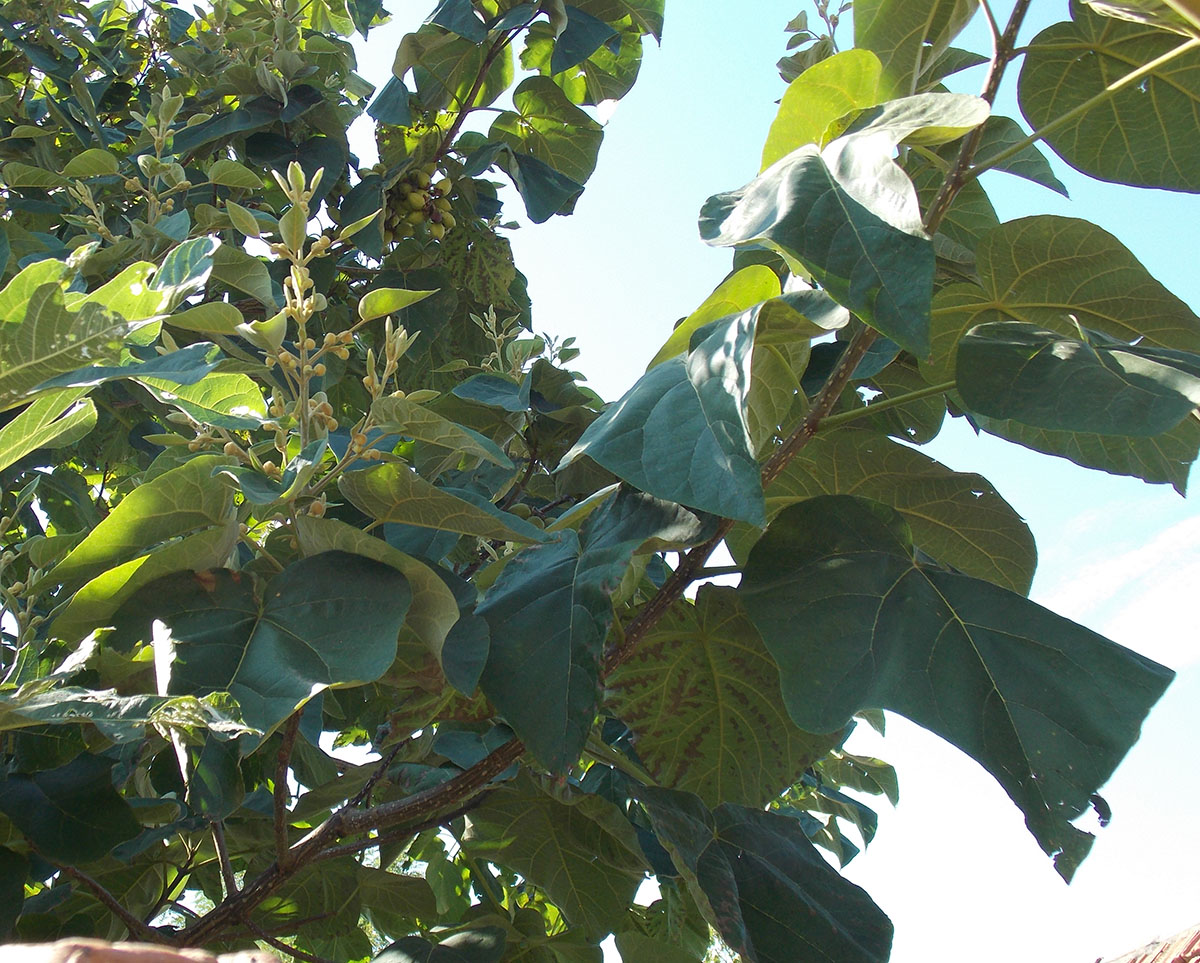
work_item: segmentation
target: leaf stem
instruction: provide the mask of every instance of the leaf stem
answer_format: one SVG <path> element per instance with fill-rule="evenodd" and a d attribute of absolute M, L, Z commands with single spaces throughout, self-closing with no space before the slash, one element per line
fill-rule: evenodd
<path fill-rule="evenodd" d="M 238 893 L 238 886 L 231 861 L 222 823 L 220 820 L 214 820 L 211 827 L 214 843 L 218 856 L 222 877 L 224 881 L 227 896 Z"/>
<path fill-rule="evenodd" d="M 594 734 L 589 734 L 586 745 L 586 752 L 602 764 L 610 766 L 620 771 L 643 784 L 652 787 L 659 787 L 657 780 L 642 767 L 608 744 Z"/>
<path fill-rule="evenodd" d="M 1148 75 L 1177 57 L 1200 46 L 1200 38 L 1191 38 L 1151 61 L 1131 71 L 1106 86 L 1102 91 L 1046 124 L 1026 137 L 964 173 L 964 183 L 976 178 L 982 173 L 1009 159 L 1064 125 L 1074 120 L 1126 87 Z"/>
<path fill-rule="evenodd" d="M 822 425 L 822 429 L 829 429 L 899 406 L 928 397 L 944 394 L 955 387 L 956 382 L 952 380 L 927 387 L 872 403 L 862 408 L 827 416 Z"/>

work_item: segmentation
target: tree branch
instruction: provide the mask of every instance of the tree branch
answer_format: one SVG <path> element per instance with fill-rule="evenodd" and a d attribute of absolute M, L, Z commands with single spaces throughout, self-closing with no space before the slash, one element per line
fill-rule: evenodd
<path fill-rule="evenodd" d="M 221 820 L 213 820 L 212 825 L 212 833 L 222 875 L 225 885 L 227 895 L 236 894 L 239 890 L 231 862 Z"/>
<path fill-rule="evenodd" d="M 56 864 L 62 872 L 86 886 L 126 927 L 130 936 L 139 940 L 159 944 L 166 944 L 170 942 L 163 933 L 141 921 L 128 910 L 102 885 L 87 874 L 73 866 Z"/>
<path fill-rule="evenodd" d="M 305 963 L 334 963 L 334 961 L 308 953 L 284 942 L 272 936 L 252 921 L 247 920 L 246 924 L 250 931 L 260 940 L 266 943 L 275 949 L 290 955 L 299 960 L 305 961 Z"/>
<path fill-rule="evenodd" d="M 283 731 L 282 742 L 278 752 L 274 786 L 274 832 L 277 861 L 286 865 L 289 855 L 288 826 L 288 803 L 290 795 L 287 782 L 290 760 L 298 733 L 300 713 L 296 711 L 286 722 Z"/>

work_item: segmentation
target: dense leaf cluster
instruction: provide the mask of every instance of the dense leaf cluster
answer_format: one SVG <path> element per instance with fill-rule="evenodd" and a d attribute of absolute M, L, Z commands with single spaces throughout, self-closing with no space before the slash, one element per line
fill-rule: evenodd
<path fill-rule="evenodd" d="M 977 176 L 997 169 L 1062 192 L 1039 144 L 1090 175 L 1134 185 L 1200 192 L 1195 120 L 1200 25 L 1173 2 L 1096 0 L 1016 50 L 1025 2 L 1017 2 L 990 59 L 951 44 L 978 5 L 967 0 L 855 0 L 852 49 L 837 52 L 840 9 L 817 3 L 827 34 L 793 20 L 782 100 L 756 177 L 702 205 L 702 239 L 733 250 L 733 270 L 675 330 L 625 397 L 607 406 L 570 366 L 578 349 L 534 334 L 525 280 L 513 262 L 499 187 L 514 185 L 532 222 L 570 213 L 595 167 L 604 133 L 591 109 L 632 89 L 645 40 L 661 38 L 664 0 L 444 0 L 397 48 L 392 78 L 378 91 L 357 75 L 351 37 L 387 20 L 381 0 L 220 0 L 192 13 L 166 0 L 12 0 L 0 7 L 0 631 L 0 935 L 32 941 L 81 934 L 215 948 L 264 944 L 309 960 L 470 961 L 597 962 L 609 933 L 626 963 L 703 961 L 718 938 L 749 963 L 886 960 L 892 937 L 888 917 L 836 870 L 873 838 L 877 821 L 861 794 L 898 796 L 894 771 L 844 749 L 851 727 L 898 711 L 957 745 L 993 774 L 1068 880 L 1093 841 L 1074 825 L 1131 745 L 1172 673 L 1028 600 L 1037 555 L 1029 529 L 985 478 L 950 470 L 920 452 L 950 415 L 1029 448 L 1182 490 L 1200 447 L 1200 320 L 1109 234 L 1081 219 L 1041 216 L 1000 224 Z M 1019 56 L 1019 102 L 1034 133 L 991 111 L 997 88 Z M 983 97 L 947 92 L 945 77 L 990 62 Z M 373 121 L 379 163 L 361 160 L 347 130 L 362 115 Z M 741 584 L 706 585 L 709 556 L 724 544 Z M 634 900 L 648 875 L 660 892 L 648 907 Z"/>

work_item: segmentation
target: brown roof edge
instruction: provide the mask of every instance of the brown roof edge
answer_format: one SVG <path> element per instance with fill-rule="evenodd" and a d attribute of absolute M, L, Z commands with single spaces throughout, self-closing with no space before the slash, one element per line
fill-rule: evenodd
<path fill-rule="evenodd" d="M 1124 955 L 1104 961 L 1103 963 L 1192 963 L 1200 960 L 1200 923 L 1163 941 L 1154 942 Z"/>

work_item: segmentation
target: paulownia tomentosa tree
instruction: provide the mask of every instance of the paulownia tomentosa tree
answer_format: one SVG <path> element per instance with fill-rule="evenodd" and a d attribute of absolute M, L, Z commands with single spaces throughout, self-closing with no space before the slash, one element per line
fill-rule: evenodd
<path fill-rule="evenodd" d="M 1039 146 L 1102 180 L 1200 191 L 1200 20 L 1182 0 L 1097 0 L 1015 49 L 1027 2 L 983 10 L 996 39 L 991 58 L 951 46 L 975 0 L 858 0 L 848 51 L 796 21 L 784 95 L 756 178 L 703 204 L 701 237 L 734 250 L 733 273 L 674 332 L 624 399 L 606 407 L 569 367 L 576 349 L 531 335 L 530 306 L 505 238 L 496 178 L 512 180 L 532 221 L 570 212 L 595 163 L 603 132 L 586 108 L 631 89 L 644 39 L 661 35 L 663 0 L 446 0 L 398 48 L 393 79 L 376 92 L 357 75 L 349 37 L 386 19 L 380 0 L 220 0 L 194 14 L 164 0 L 12 0 L 0 7 L 0 150 L 6 212 L 0 226 L 0 482 L 3 487 L 0 932 L 28 941 L 81 933 L 214 948 L 265 942 L 304 960 L 358 960 L 393 942 L 392 960 L 595 962 L 609 932 L 628 963 L 702 960 L 713 930 L 746 961 L 886 960 L 892 931 L 886 916 L 812 847 L 853 856 L 839 819 L 873 833 L 873 813 L 841 790 L 895 794 L 891 769 L 842 749 L 853 720 L 896 710 L 955 743 L 994 775 L 1067 880 L 1093 840 L 1073 825 L 1127 750 L 1171 672 L 1027 600 L 1036 554 L 1027 527 L 983 477 L 952 472 L 921 453 L 949 413 L 1023 446 L 1182 490 L 1200 447 L 1200 321 L 1112 236 L 1084 220 L 1044 216 L 1000 224 L 977 177 L 997 169 L 1061 190 Z M 694 586 L 723 541 L 742 575 L 739 587 Z M 364 111 L 374 121 L 380 164 L 359 164 L 346 129 Z M 1001 81 L 1016 70 L 1025 127 L 989 109 Z M 946 92 L 944 77 L 990 62 L 982 98 Z M 330 756 L 328 739 L 379 753 L 360 766 Z M 660 900 L 633 904 L 645 875 L 658 877 Z"/>

